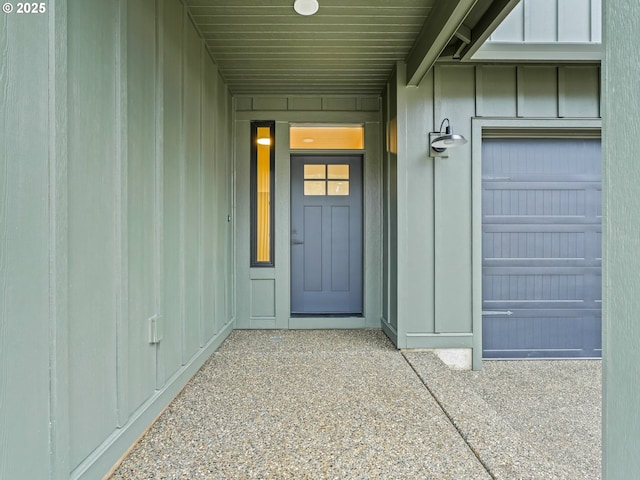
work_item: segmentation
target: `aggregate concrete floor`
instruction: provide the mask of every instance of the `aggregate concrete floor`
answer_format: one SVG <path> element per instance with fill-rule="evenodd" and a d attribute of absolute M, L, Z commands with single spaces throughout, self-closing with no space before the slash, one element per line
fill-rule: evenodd
<path fill-rule="evenodd" d="M 600 361 L 552 361 L 484 362 L 483 372 L 455 371 L 443 365 L 431 352 L 398 351 L 380 330 L 259 331 L 234 331 L 177 397 L 114 473 L 112 479 L 427 479 L 481 480 L 549 479 L 594 480 L 600 479 Z"/>

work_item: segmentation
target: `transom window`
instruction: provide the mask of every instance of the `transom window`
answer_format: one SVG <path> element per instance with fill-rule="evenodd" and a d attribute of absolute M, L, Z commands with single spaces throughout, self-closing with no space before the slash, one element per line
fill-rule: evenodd
<path fill-rule="evenodd" d="M 364 126 L 361 124 L 292 124 L 290 127 L 290 149 L 319 150 L 360 150 L 364 149 Z"/>

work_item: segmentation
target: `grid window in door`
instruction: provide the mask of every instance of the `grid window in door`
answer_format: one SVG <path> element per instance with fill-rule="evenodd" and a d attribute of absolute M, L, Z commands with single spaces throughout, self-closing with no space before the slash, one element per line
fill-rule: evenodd
<path fill-rule="evenodd" d="M 312 164 L 304 164 L 304 196 L 349 196 L 349 164 L 326 165 Z"/>

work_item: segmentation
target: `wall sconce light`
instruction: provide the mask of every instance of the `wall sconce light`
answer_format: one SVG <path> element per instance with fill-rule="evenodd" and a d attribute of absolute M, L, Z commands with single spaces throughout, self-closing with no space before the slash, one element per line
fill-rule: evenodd
<path fill-rule="evenodd" d="M 465 144 L 468 141 L 461 135 L 453 134 L 449 119 L 445 117 L 440 126 L 439 132 L 429 132 L 429 138 L 430 156 L 433 157 L 448 158 L 446 151 L 449 148 Z M 443 128 L 446 121 L 447 125 L 443 132 Z"/>
<path fill-rule="evenodd" d="M 257 143 L 261 145 L 271 145 L 271 141 L 270 137 L 261 137 L 257 139 Z"/>
<path fill-rule="evenodd" d="M 297 13 L 301 15 L 306 16 L 314 15 L 319 9 L 319 5 L 317 0 L 295 0 L 294 4 L 294 8 Z"/>

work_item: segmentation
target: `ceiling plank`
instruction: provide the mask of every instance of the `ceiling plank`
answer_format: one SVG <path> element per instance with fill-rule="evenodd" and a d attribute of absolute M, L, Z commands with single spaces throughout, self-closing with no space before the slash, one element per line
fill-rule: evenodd
<path fill-rule="evenodd" d="M 250 8 L 254 11 L 261 8 L 269 8 L 271 5 L 262 0 L 184 0 L 184 3 L 191 8 L 215 6 L 219 8 L 223 7 L 236 8 Z M 425 5 L 425 0 L 375 0 L 374 4 L 375 8 L 397 8 L 401 7 L 408 8 L 417 8 Z M 345 0 L 322 0 L 321 4 L 321 8 L 345 8 Z M 372 8 L 372 0 L 349 0 L 346 7 L 359 7 Z M 293 11 L 293 0 L 287 1 L 279 0 L 272 3 L 290 6 Z"/>
<path fill-rule="evenodd" d="M 233 94 L 292 94 L 355 93 L 380 94 L 398 61 L 407 61 L 414 81 L 418 82 L 436 60 L 447 45 L 457 51 L 463 52 L 464 45 L 483 33 L 481 19 L 491 27 L 489 8 L 493 2 L 509 2 L 513 0 L 320 0 L 320 9 L 316 15 L 305 17 L 295 14 L 292 0 L 181 0 L 187 8 L 188 14 L 202 37 L 224 80 Z"/>
<path fill-rule="evenodd" d="M 249 24 L 235 25 L 224 24 L 214 25 L 198 24 L 202 33 L 230 33 L 236 35 L 263 33 L 267 36 L 272 36 L 278 34 L 286 37 L 292 33 L 299 34 L 316 35 L 319 40 L 334 34 L 351 34 L 355 35 L 365 33 L 369 37 L 374 34 L 388 34 L 405 37 L 405 36 L 414 37 L 420 30 L 420 26 L 414 22 L 410 25 L 401 26 L 394 24 L 363 24 L 359 26 L 360 30 L 356 30 L 354 25 L 340 24 L 292 24 L 287 26 L 286 30 L 282 30 L 282 26 L 263 25 L 260 30 L 256 30 L 256 25 Z"/>
<path fill-rule="evenodd" d="M 440 0 L 434 8 L 424 25 L 406 61 L 407 67 L 407 85 L 417 86 L 435 62 L 448 43 L 458 30 L 473 7 L 477 0 Z"/>

